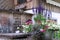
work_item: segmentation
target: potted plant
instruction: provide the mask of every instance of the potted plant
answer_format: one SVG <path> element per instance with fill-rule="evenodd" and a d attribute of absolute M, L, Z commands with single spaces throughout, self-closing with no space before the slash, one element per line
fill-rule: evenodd
<path fill-rule="evenodd" d="M 37 14 L 35 18 L 34 19 L 36 23 L 38 20 L 46 22 L 44 21 L 46 21 L 45 17 L 41 14 Z"/>
<path fill-rule="evenodd" d="M 40 31 L 37 35 L 36 33 L 37 36 L 37 40 L 46 40 L 46 39 L 51 40 L 51 36 L 50 36 L 49 32 L 47 32 L 49 26 L 47 25 L 46 24 L 46 18 L 41 14 L 37 14 L 37 15 L 34 19 L 36 23 L 39 23 L 37 25 L 39 26 L 35 26 L 35 29 Z M 48 34 L 48 36 L 45 35 Z M 36 24 L 35 23 L 35 25 L 36 25 Z M 38 37 L 38 35 L 39 35 L 39 36 Z M 34 37 L 35 37 L 35 36 L 34 35 Z M 44 38 L 45 39 L 43 39 L 43 38 Z"/>

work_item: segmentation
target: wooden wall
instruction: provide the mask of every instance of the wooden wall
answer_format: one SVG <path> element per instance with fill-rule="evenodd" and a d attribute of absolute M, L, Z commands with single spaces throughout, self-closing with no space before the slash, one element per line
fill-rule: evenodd
<path fill-rule="evenodd" d="M 33 8 L 34 6 L 34 8 L 38 6 L 38 3 L 37 2 L 39 1 L 35 0 L 30 1 L 32 2 L 28 2 L 26 3 L 27 9 Z"/>
<path fill-rule="evenodd" d="M 12 9 L 14 6 L 14 0 L 0 0 L 0 9 Z"/>
<path fill-rule="evenodd" d="M 21 24 L 23 24 L 27 21 L 25 20 L 32 19 L 32 15 L 26 14 L 18 14 L 14 13 L 14 14 L 7 12 L 0 12 L 0 19 L 1 17 L 5 17 L 9 18 L 12 23 L 14 23 L 14 22 L 16 19 L 17 17 L 20 22 L 21 20 Z"/>
<path fill-rule="evenodd" d="M 49 4 L 45 2 L 41 2 L 42 6 L 46 9 L 51 10 L 51 11 L 60 13 L 60 7 L 55 6 L 51 4 Z M 39 5 L 40 2 L 39 1 L 41 0 L 32 0 L 31 2 L 27 3 L 27 9 L 34 7 L 40 6 Z"/>
<path fill-rule="evenodd" d="M 55 6 L 55 5 L 44 3 L 43 2 L 43 7 L 46 9 L 51 10 L 51 11 L 60 13 L 60 7 Z"/>
<path fill-rule="evenodd" d="M 20 14 L 22 15 L 17 14 L 13 14 L 14 19 L 15 18 L 19 18 L 19 19 L 21 22 L 21 24 L 24 24 L 28 19 L 32 19 L 32 15 L 26 14 Z"/>
<path fill-rule="evenodd" d="M 15 8 L 15 7 L 17 4 L 17 0 L 1 0 L 0 3 L 0 9 L 8 9 Z M 50 4 L 48 4 L 44 2 L 42 2 L 43 7 L 46 9 L 56 12 L 60 12 L 60 7 L 55 6 Z M 25 3 L 27 7 L 27 9 L 31 9 L 33 7 L 37 7 L 38 6 L 38 2 L 41 3 L 39 1 L 41 0 L 32 0 L 32 1 Z"/>

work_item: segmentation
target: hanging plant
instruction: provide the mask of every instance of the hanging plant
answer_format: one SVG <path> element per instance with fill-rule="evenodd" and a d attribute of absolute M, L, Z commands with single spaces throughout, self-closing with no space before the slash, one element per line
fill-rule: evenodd
<path fill-rule="evenodd" d="M 46 22 L 44 21 L 46 21 L 45 17 L 41 14 L 36 14 L 38 15 L 34 18 L 35 22 L 39 20 L 42 21 Z"/>
<path fill-rule="evenodd" d="M 38 24 L 36 24 L 41 26 L 40 29 L 43 29 L 42 32 L 46 31 L 44 30 L 45 28 L 46 23 L 45 25 L 46 21 L 45 17 L 41 14 L 37 14 L 35 18 L 34 17 L 35 22 L 38 22 Z M 38 28 L 38 30 L 39 30 L 39 29 Z"/>

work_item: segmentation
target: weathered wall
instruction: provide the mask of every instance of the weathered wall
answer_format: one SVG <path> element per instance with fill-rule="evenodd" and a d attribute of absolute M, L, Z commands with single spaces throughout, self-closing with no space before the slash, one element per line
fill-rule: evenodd
<path fill-rule="evenodd" d="M 1 16 L 9 18 L 12 23 L 14 23 L 15 19 L 16 18 L 20 18 L 18 19 L 22 22 L 21 23 L 25 24 L 24 23 L 27 21 L 25 20 L 32 19 L 32 15 L 26 14 L 14 14 L 7 12 L 0 12 L 0 17 L 3 17 Z"/>
<path fill-rule="evenodd" d="M 43 7 L 46 9 L 51 10 L 51 11 L 60 13 L 60 7 L 55 6 L 51 4 L 43 3 Z"/>
<path fill-rule="evenodd" d="M 20 18 L 18 19 L 22 22 L 20 23 L 23 24 L 29 19 L 32 19 L 32 15 L 27 14 L 23 14 L 19 15 L 18 14 L 14 14 L 13 17 L 16 18 Z"/>
<path fill-rule="evenodd" d="M 14 0 L 0 0 L 0 9 L 10 9 L 14 7 Z"/>
<path fill-rule="evenodd" d="M 23 25 L 28 19 L 32 19 L 32 15 L 28 15 L 24 14 L 25 15 L 21 15 L 21 21 Z"/>
<path fill-rule="evenodd" d="M 0 5 L 0 8 L 5 8 L 6 9 L 8 9 L 18 5 L 17 0 L 6 0 L 6 1 L 4 1 L 4 3 L 1 3 L 1 1 L 3 1 L 3 0 L 0 1 L 0 4 L 2 4 Z M 55 5 L 47 4 L 46 2 L 42 2 L 43 6 L 45 9 L 51 10 L 51 11 L 54 11 L 54 12 L 60 12 L 60 7 L 54 6 Z M 24 4 L 27 6 L 27 9 L 30 9 L 34 7 L 37 7 L 40 2 L 39 2 L 40 0 L 33 0 Z M 3 5 L 2 7 L 1 5 Z M 29 1 L 29 0 L 26 0 Z M 4 7 L 3 7 L 4 6 Z"/>
<path fill-rule="evenodd" d="M 8 12 L 0 12 L 0 18 L 2 18 L 2 20 L 5 20 L 4 17 L 8 19 L 12 25 L 14 23 L 13 14 L 12 14 Z M 7 21 L 7 20 L 6 19 L 6 21 Z"/>
<path fill-rule="evenodd" d="M 60 13 L 60 7 L 54 6 L 54 5 L 48 4 L 46 2 L 43 2 L 41 3 L 45 9 L 47 9 L 53 11 L 53 12 L 59 12 Z M 39 3 L 41 2 L 40 0 L 38 1 L 38 0 L 32 0 L 32 1 L 27 3 L 27 7 L 28 9 L 33 7 L 37 7 Z M 40 2 L 39 1 L 40 1 Z"/>
<path fill-rule="evenodd" d="M 35 7 L 39 6 L 38 5 L 37 1 L 38 2 L 37 0 L 32 0 L 30 3 L 29 1 L 26 5 L 28 10 L 29 9 Z"/>

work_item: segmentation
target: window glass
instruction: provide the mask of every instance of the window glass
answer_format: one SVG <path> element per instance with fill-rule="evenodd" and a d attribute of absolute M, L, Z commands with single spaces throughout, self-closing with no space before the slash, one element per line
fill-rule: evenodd
<path fill-rule="evenodd" d="M 26 2 L 26 0 L 18 0 L 18 4 L 21 4 Z"/>

